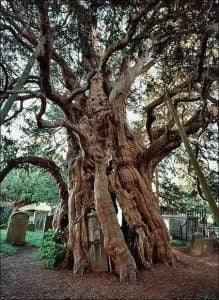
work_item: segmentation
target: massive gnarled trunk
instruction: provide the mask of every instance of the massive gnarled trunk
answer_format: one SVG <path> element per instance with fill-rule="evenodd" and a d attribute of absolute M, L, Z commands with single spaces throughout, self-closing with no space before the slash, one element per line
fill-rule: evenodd
<path fill-rule="evenodd" d="M 156 262 L 172 263 L 173 259 L 169 242 L 169 236 L 164 222 L 159 212 L 158 204 L 152 190 L 152 172 L 148 165 L 150 161 L 145 164 L 145 156 L 144 147 L 132 133 L 125 121 L 123 102 L 118 97 L 125 97 L 120 94 L 110 101 L 104 93 L 102 75 L 97 73 L 91 80 L 91 95 L 86 107 L 86 114 L 82 117 L 80 131 L 76 141 L 73 136 L 69 136 L 68 151 L 69 192 L 68 209 L 68 255 L 72 254 L 74 262 L 73 269 L 74 274 L 83 274 L 85 268 L 89 268 L 89 249 L 87 216 L 90 211 L 95 210 L 99 219 L 104 238 L 104 246 L 106 253 L 113 263 L 122 280 L 135 280 L 137 267 L 149 269 Z M 116 212 L 112 198 L 113 194 L 122 210 L 124 226 L 120 227 L 117 219 Z"/>
<path fill-rule="evenodd" d="M 73 272 L 80 275 L 90 268 L 90 246 L 88 236 L 88 216 L 93 210 L 97 214 L 103 234 L 105 251 L 122 279 L 135 280 L 137 267 L 149 268 L 156 262 L 172 263 L 173 259 L 168 240 L 168 233 L 159 211 L 157 200 L 152 191 L 152 179 L 154 171 L 159 162 L 181 143 L 180 133 L 174 127 L 175 121 L 164 111 L 156 122 L 155 110 L 164 109 L 167 96 L 171 98 L 175 106 L 184 102 L 205 101 L 201 104 L 197 102 L 198 110 L 183 117 L 183 126 L 187 135 L 198 132 L 200 128 L 205 128 L 210 118 L 207 101 L 212 101 L 211 86 L 218 77 L 214 63 L 214 56 L 209 43 L 213 36 L 214 4 L 201 1 L 182 3 L 174 0 L 171 6 L 168 1 L 138 1 L 135 5 L 130 1 L 66 1 L 54 4 L 50 1 L 37 0 L 32 8 L 37 10 L 32 15 L 31 23 L 27 20 L 26 27 L 23 17 L 28 15 L 22 7 L 15 3 L 6 7 L 11 1 L 5 1 L 1 8 L 6 26 L 4 30 L 8 30 L 22 46 L 32 52 L 37 45 L 39 28 L 45 39 L 43 50 L 37 59 L 40 71 L 36 83 L 41 91 L 36 93 L 35 88 L 19 98 L 22 104 L 25 99 L 40 98 L 41 108 L 36 116 L 39 127 L 52 128 L 63 127 L 67 128 L 68 140 L 68 193 L 56 172 L 52 172 L 59 186 L 62 200 L 54 219 L 54 228 L 63 230 L 68 246 L 65 262 L 73 261 Z M 158 68 L 158 80 L 161 84 L 161 88 L 156 98 L 149 99 L 143 108 L 146 115 L 147 146 L 143 145 L 125 122 L 125 106 L 133 84 L 137 76 L 144 74 L 155 64 Z M 64 112 L 64 118 L 51 122 L 42 118 L 46 111 L 46 104 L 50 101 Z M 117 201 L 123 212 L 123 224 L 121 228 L 118 224 L 113 199 Z M 188 39 L 194 46 L 190 55 L 186 46 Z M 60 86 L 54 87 L 61 74 Z M 206 61 L 207 53 L 213 58 Z M 173 59 L 173 63 L 169 64 L 169 55 Z M 203 16 L 206 26 L 197 26 L 203 23 Z M 191 66 L 187 59 L 191 55 Z M 79 60 L 72 64 L 77 55 Z M 37 165 L 42 166 L 42 162 L 38 160 Z M 184 47 L 187 54 L 182 56 Z M 157 91 L 156 84 L 152 90 Z M 59 33 L 59 28 L 65 29 Z M 167 71 L 171 65 L 171 72 Z M 112 12 L 114 16 L 111 23 Z"/>

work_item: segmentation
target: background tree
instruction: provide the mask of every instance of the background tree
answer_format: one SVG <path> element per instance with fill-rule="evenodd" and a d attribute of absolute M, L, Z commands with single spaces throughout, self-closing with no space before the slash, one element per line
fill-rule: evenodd
<path fill-rule="evenodd" d="M 181 144 L 181 139 L 167 105 L 167 99 L 171 99 L 177 109 L 187 135 L 194 134 L 206 129 L 210 122 L 216 121 L 217 117 L 210 106 L 214 101 L 214 84 L 218 76 L 218 69 L 216 65 L 215 39 L 216 1 L 168 1 L 162 0 L 140 1 L 104 1 L 98 0 L 82 1 L 37 1 L 5 1 L 0 8 L 3 18 L 1 28 L 6 52 L 3 58 L 8 64 L 8 74 L 16 81 L 19 74 L 19 62 L 26 60 L 36 45 L 40 35 L 45 36 L 46 41 L 38 62 L 17 99 L 21 103 L 30 99 L 38 99 L 41 104 L 36 115 L 37 124 L 41 128 L 66 128 L 68 177 L 68 202 L 63 199 L 57 218 L 56 226 L 58 227 L 68 208 L 68 257 L 73 256 L 73 274 L 82 274 L 89 265 L 87 223 L 87 213 L 92 210 L 96 210 L 104 236 L 104 246 L 107 254 L 113 262 L 121 280 L 135 280 L 137 267 L 149 268 L 156 262 L 175 263 L 169 243 L 169 235 L 159 211 L 158 202 L 152 190 L 152 181 L 155 169 L 164 158 Z M 144 131 L 141 137 L 128 125 L 126 118 L 126 108 L 138 102 L 146 119 Z M 119 227 L 112 199 L 116 197 L 123 212 L 125 226 Z M 58 107 L 59 118 L 53 116 L 47 112 L 54 105 Z M 14 50 L 12 57 L 9 47 Z M 13 86 L 13 79 L 8 86 Z"/>
<path fill-rule="evenodd" d="M 28 167 L 28 170 L 22 169 L 13 170 L 6 178 L 1 185 L 1 194 L 8 200 L 13 200 L 18 199 L 23 204 L 27 204 L 39 202 L 46 202 L 54 205 L 59 203 L 60 199 L 58 193 L 57 187 L 50 176 L 42 171 L 31 168 Z"/>

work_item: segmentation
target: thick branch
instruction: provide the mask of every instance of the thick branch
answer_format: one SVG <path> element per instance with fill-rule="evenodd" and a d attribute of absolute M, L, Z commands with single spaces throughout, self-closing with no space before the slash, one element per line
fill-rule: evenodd
<path fill-rule="evenodd" d="M 56 49 L 52 49 L 52 59 L 57 62 L 58 65 L 60 66 L 66 88 L 72 91 L 75 89 L 81 88 L 80 87 L 80 85 L 75 75 L 70 68 L 68 64 L 64 59 L 63 57 L 58 54 L 55 50 Z"/>
<path fill-rule="evenodd" d="M 195 74 L 193 71 L 187 78 L 183 80 L 179 83 L 168 88 L 168 94 L 170 98 L 171 98 L 178 94 L 189 91 L 191 81 L 194 79 Z M 148 103 L 149 102 L 145 107 L 145 111 L 148 111 L 155 108 L 163 103 L 166 99 L 166 90 L 163 94 L 151 101 L 149 99 Z"/>
<path fill-rule="evenodd" d="M 145 152 L 143 160 L 147 171 L 152 175 L 158 163 L 172 151 L 181 145 L 181 138 L 178 130 L 166 130 L 162 135 L 151 144 Z M 206 122 L 209 116 L 207 111 L 199 110 L 184 124 L 184 128 L 187 135 L 193 134 L 197 132 L 201 127 L 206 126 Z"/>
<path fill-rule="evenodd" d="M 133 17 L 128 26 L 126 36 L 116 43 L 112 44 L 106 49 L 101 61 L 100 68 L 106 67 L 105 66 L 109 58 L 114 52 L 122 49 L 126 47 L 131 41 L 137 29 L 139 23 L 143 17 L 147 14 L 149 10 L 159 3 L 159 1 L 157 0 L 153 1 L 150 1 L 150 3 L 148 3 L 138 11 L 138 13 Z"/>
<path fill-rule="evenodd" d="M 55 90 L 53 88 L 51 84 L 50 77 L 50 63 L 52 55 L 52 33 L 49 20 L 48 13 L 48 5 L 49 4 L 44 1 L 41 0 L 37 1 L 37 6 L 40 18 L 41 26 L 41 30 L 46 39 L 46 41 L 44 45 L 44 54 L 38 58 L 39 63 L 40 67 L 41 78 L 41 84 L 45 93 L 46 96 L 51 100 L 57 104 L 62 108 L 65 109 L 64 101 L 64 97 Z"/>
<path fill-rule="evenodd" d="M 87 80 L 87 84 L 83 87 L 81 87 L 77 89 L 75 89 L 69 97 L 68 100 L 68 102 L 72 101 L 77 95 L 82 94 L 87 90 L 90 88 L 90 81 L 92 77 L 96 74 L 96 72 L 94 69 L 88 76 Z"/>
<path fill-rule="evenodd" d="M 18 80 L 16 84 L 14 89 L 16 90 L 20 90 L 23 86 L 26 80 L 30 73 L 32 67 L 39 54 L 42 49 L 45 39 L 46 38 L 42 37 L 29 60 L 25 68 L 22 73 L 21 77 Z M 17 93 L 13 94 L 8 98 L 0 112 L 0 124 L 4 124 L 3 123 L 8 113 L 17 97 Z"/>
<path fill-rule="evenodd" d="M 64 119 L 62 119 L 54 121 L 53 122 L 41 119 L 39 121 L 39 119 L 37 120 L 39 127 L 44 128 L 50 128 L 65 127 L 71 129 L 75 132 L 79 134 L 81 134 L 81 133 L 80 129 L 76 126 L 72 124 L 68 121 Z"/>
<path fill-rule="evenodd" d="M 125 72 L 122 75 L 117 81 L 114 86 L 110 94 L 109 99 L 111 103 L 124 94 L 126 96 L 122 97 L 125 99 L 129 93 L 132 85 L 137 76 L 138 76 L 144 72 L 148 71 L 154 64 L 155 62 L 156 61 L 152 60 L 146 63 L 145 64 L 144 60 L 140 57 L 134 67 L 130 68 L 131 67 L 126 68 Z"/>

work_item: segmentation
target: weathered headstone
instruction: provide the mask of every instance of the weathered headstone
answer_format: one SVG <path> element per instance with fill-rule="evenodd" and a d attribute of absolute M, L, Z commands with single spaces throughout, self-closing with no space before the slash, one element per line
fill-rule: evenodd
<path fill-rule="evenodd" d="M 212 238 L 206 238 L 204 239 L 203 248 L 203 255 L 208 255 L 213 253 L 214 251 L 215 245 L 217 242 L 218 241 Z"/>
<path fill-rule="evenodd" d="M 6 238 L 6 242 L 9 243 L 16 245 L 24 245 L 25 243 L 25 237 L 28 223 L 29 215 L 23 212 L 14 212 L 10 217 L 8 225 Z"/>
<path fill-rule="evenodd" d="M 29 223 L 27 227 L 27 231 L 35 231 L 35 224 L 31 223 Z"/>
<path fill-rule="evenodd" d="M 89 253 L 91 266 L 91 270 L 95 272 L 101 272 L 108 271 L 108 260 L 103 245 L 103 235 L 96 211 L 88 215 L 89 219 L 88 220 L 89 243 Z"/>
<path fill-rule="evenodd" d="M 195 232 L 192 237 L 191 245 L 189 249 L 189 254 L 193 256 L 202 256 L 203 254 L 204 241 L 204 237 L 203 234 L 199 233 L 200 232 Z"/>
<path fill-rule="evenodd" d="M 169 223 L 169 227 L 170 235 L 174 238 L 181 238 L 181 220 L 177 218 L 173 218 L 171 219 L 170 219 Z"/>
<path fill-rule="evenodd" d="M 192 239 L 193 233 L 200 231 L 198 229 L 198 218 L 193 216 L 188 216 L 186 221 L 185 230 L 186 231 L 185 234 L 185 239 L 191 241 Z M 184 234 L 183 235 L 184 237 Z"/>
<path fill-rule="evenodd" d="M 47 215 L 45 218 L 45 220 L 43 232 L 45 232 L 49 230 L 50 229 L 52 229 L 53 215 Z"/>
<path fill-rule="evenodd" d="M 47 211 L 36 211 L 34 214 L 34 220 L 35 228 L 38 229 L 42 229 L 44 228 L 45 218 L 48 213 Z"/>

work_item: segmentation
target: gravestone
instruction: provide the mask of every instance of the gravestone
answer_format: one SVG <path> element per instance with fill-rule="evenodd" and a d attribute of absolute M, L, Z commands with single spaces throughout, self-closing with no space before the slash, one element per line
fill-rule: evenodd
<path fill-rule="evenodd" d="M 169 225 L 169 229 L 170 235 L 174 238 L 181 238 L 181 220 L 177 218 L 172 218 L 171 220 L 170 218 Z"/>
<path fill-rule="evenodd" d="M 52 229 L 53 215 L 47 215 L 45 218 L 44 228 L 43 231 L 44 233 L 50 229 Z"/>
<path fill-rule="evenodd" d="M 8 225 L 6 238 L 6 242 L 9 243 L 16 245 L 24 245 L 25 243 L 25 237 L 28 223 L 29 215 L 23 212 L 14 212 L 10 217 Z"/>
<path fill-rule="evenodd" d="M 202 256 L 203 254 L 204 241 L 204 237 L 203 234 L 199 233 L 200 232 L 195 232 L 192 237 L 191 245 L 189 249 L 189 254 L 193 256 Z"/>
<path fill-rule="evenodd" d="M 44 228 L 45 218 L 47 216 L 48 212 L 46 211 L 36 211 L 34 214 L 34 220 L 35 228 L 38 229 L 42 229 Z"/>
<path fill-rule="evenodd" d="M 94 272 L 103 272 L 108 271 L 108 259 L 103 246 L 103 235 L 98 217 L 96 213 L 97 212 L 93 212 L 89 214 L 88 215 L 88 223 L 89 243 L 89 255 L 90 259 L 91 269 Z"/>
<path fill-rule="evenodd" d="M 29 223 L 27 227 L 27 231 L 35 231 L 35 224 L 31 223 Z"/>
<path fill-rule="evenodd" d="M 186 221 L 186 225 L 184 227 L 185 229 L 183 231 L 185 230 L 185 239 L 191 241 L 192 239 L 193 233 L 200 231 L 198 229 L 198 219 L 197 217 L 189 216 L 188 216 Z M 183 233 L 183 239 L 184 237 L 184 231 Z"/>
<path fill-rule="evenodd" d="M 206 238 L 204 239 L 203 250 L 203 255 L 209 255 L 213 253 L 215 248 L 215 246 L 217 242 L 218 241 L 212 238 Z"/>

